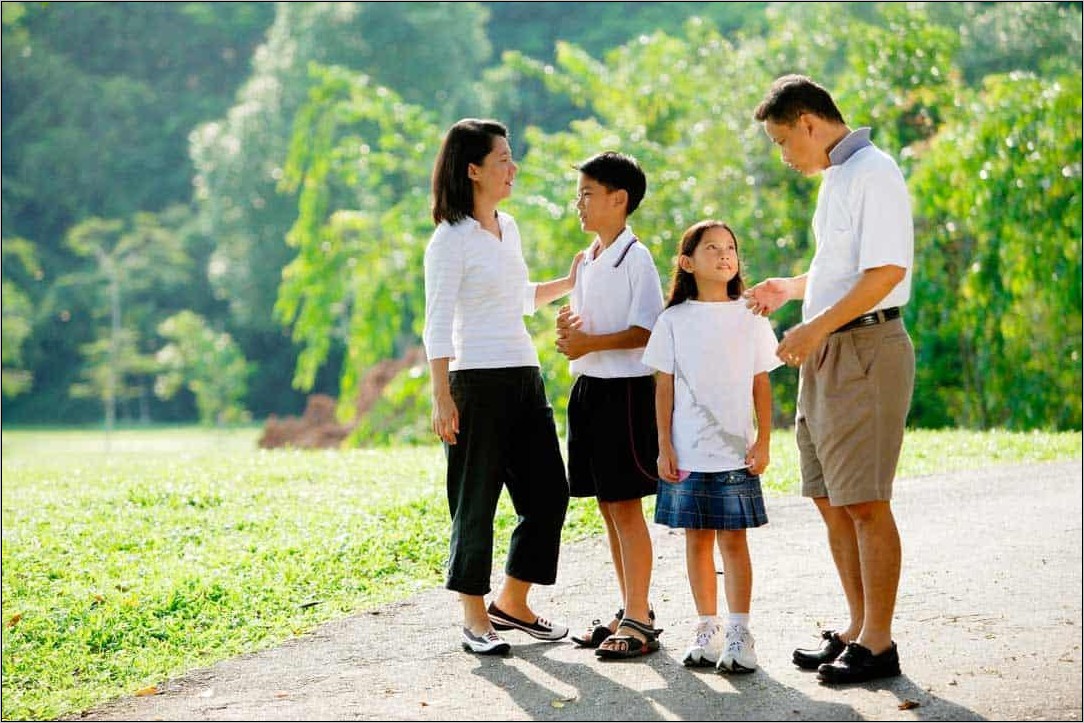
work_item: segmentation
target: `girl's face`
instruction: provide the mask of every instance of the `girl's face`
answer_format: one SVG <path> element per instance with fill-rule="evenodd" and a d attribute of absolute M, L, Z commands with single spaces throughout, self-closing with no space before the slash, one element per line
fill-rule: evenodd
<path fill-rule="evenodd" d="M 698 285 L 709 283 L 727 285 L 739 272 L 739 261 L 737 253 L 737 244 L 734 237 L 726 228 L 715 226 L 705 231 L 691 256 L 680 256 L 680 263 L 685 271 L 692 273 Z"/>
<path fill-rule="evenodd" d="M 499 201 L 510 196 L 514 182 L 517 166 L 513 160 L 510 146 L 506 138 L 495 135 L 491 151 L 484 158 L 481 165 L 475 164 L 468 164 L 468 175 L 474 186 L 475 200 Z"/>

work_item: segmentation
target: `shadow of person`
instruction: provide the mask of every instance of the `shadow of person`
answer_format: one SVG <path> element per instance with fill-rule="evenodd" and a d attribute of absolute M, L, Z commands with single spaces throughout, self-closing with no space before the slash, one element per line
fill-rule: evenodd
<path fill-rule="evenodd" d="M 823 686 L 840 690 L 856 687 L 871 691 L 887 691 L 898 699 L 897 709 L 910 711 L 911 716 L 917 720 L 990 720 L 976 712 L 963 706 L 935 695 L 918 685 L 905 674 L 900 676 L 846 686 Z"/>
<path fill-rule="evenodd" d="M 644 661 L 661 675 L 667 684 L 665 689 L 654 693 L 660 704 L 681 720 L 862 720 L 862 716 L 850 705 L 842 702 L 812 699 L 797 688 L 782 684 L 762 667 L 751 674 L 719 675 L 713 667 L 699 668 L 687 668 L 678 661 L 669 658 Z"/>
<path fill-rule="evenodd" d="M 565 654 L 550 643 L 534 643 L 514 646 L 510 655 L 492 659 L 475 667 L 471 672 L 506 692 L 527 717 L 533 720 L 623 720 L 662 721 L 664 717 L 645 703 L 641 692 L 599 674 L 589 664 L 552 659 L 550 655 Z M 582 652 L 594 659 L 590 650 Z"/>
<path fill-rule="evenodd" d="M 526 716 L 534 720 L 811 720 L 858 720 L 862 717 L 847 703 L 813 700 L 798 690 L 781 684 L 762 670 L 748 676 L 719 676 L 713 668 L 689 669 L 669 655 L 659 653 L 627 661 L 599 661 L 590 650 L 577 650 L 544 642 L 514 647 L 512 656 L 492 665 L 479 665 L 472 672 L 504 690 Z M 572 656 L 583 656 L 582 661 L 572 660 Z"/>

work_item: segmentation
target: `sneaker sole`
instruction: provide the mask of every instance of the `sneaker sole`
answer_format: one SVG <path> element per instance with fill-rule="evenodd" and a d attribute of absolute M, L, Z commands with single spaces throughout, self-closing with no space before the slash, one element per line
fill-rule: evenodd
<path fill-rule="evenodd" d="M 511 649 L 510 645 L 506 643 L 500 644 L 488 649 L 480 650 L 476 649 L 466 642 L 462 642 L 462 647 L 465 651 L 479 655 L 503 655 L 509 653 Z"/>
<path fill-rule="evenodd" d="M 697 660 L 691 657 L 687 657 L 682 660 L 684 667 L 695 668 L 707 668 L 716 666 L 716 662 L 703 658 Z"/>
<path fill-rule="evenodd" d="M 732 666 L 728 667 L 721 665 L 717 666 L 717 671 L 721 674 L 736 674 L 743 675 L 752 673 L 756 671 L 758 667 L 749 668 L 736 663 L 735 662 Z"/>

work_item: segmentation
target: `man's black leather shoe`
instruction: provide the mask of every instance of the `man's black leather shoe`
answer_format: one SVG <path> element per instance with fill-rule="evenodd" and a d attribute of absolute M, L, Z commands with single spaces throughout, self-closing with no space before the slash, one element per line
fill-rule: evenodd
<path fill-rule="evenodd" d="M 895 643 L 882 653 L 875 655 L 867 648 L 854 642 L 847 644 L 846 648 L 836 661 L 821 665 L 818 670 L 818 677 L 821 682 L 832 684 L 860 683 L 876 679 L 901 675 L 897 647 Z"/>
<path fill-rule="evenodd" d="M 821 634 L 823 641 L 819 649 L 796 649 L 793 653 L 793 661 L 798 667 L 809 670 L 816 670 L 823 664 L 833 662 L 844 651 L 846 644 L 835 631 L 823 630 Z"/>

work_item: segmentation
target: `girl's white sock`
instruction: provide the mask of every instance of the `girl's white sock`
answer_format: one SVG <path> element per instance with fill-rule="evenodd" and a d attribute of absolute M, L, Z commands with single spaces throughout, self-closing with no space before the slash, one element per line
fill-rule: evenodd
<path fill-rule="evenodd" d="M 740 625 L 747 628 L 749 627 L 750 613 L 728 613 L 728 625 Z"/>

